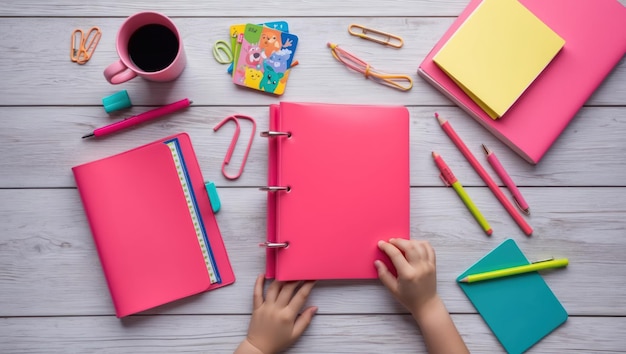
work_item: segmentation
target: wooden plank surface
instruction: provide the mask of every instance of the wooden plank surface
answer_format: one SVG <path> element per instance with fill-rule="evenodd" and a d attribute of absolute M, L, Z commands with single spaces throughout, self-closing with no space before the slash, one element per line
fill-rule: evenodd
<path fill-rule="evenodd" d="M 232 353 L 245 333 L 249 316 L 237 315 L 188 315 L 184 316 L 136 316 L 122 321 L 109 317 L 82 317 L 12 318 L 0 321 L 0 345 L 6 352 L 25 353 L 146 353 Z M 303 337 L 291 348 L 290 353 L 426 353 L 419 331 L 409 315 L 375 315 L 317 315 Z M 565 324 L 532 348 L 528 353 L 623 353 L 626 322 L 623 317 L 596 318 L 592 317 L 570 317 Z M 478 353 L 504 353 L 486 325 L 478 315 L 452 315 L 471 352 Z"/>
<path fill-rule="evenodd" d="M 191 97 L 196 105 L 233 105 L 237 106 L 266 105 L 277 100 L 275 96 L 262 94 L 232 84 L 226 72 L 226 66 L 218 64 L 212 56 L 212 46 L 218 39 L 228 39 L 229 26 L 236 23 L 271 21 L 267 17 L 245 18 L 173 18 L 180 31 L 188 60 L 187 68 L 176 81 L 168 83 L 152 83 L 139 79 L 117 86 L 109 85 L 102 74 L 106 66 L 116 61 L 115 42 L 117 31 L 125 18 L 78 17 L 56 18 L 7 18 L 0 20 L 0 33 L 12 33 L 1 40 L 0 74 L 6 89 L 0 97 L 0 105 L 43 105 L 47 106 L 82 105 L 101 106 L 101 98 L 122 88 L 127 89 L 134 105 L 158 105 L 184 97 Z M 298 17 L 284 19 L 289 22 L 291 32 L 299 36 L 297 55 L 300 63 L 293 71 L 285 93 L 280 99 L 348 103 L 369 103 L 374 96 L 378 101 L 390 104 L 419 105 L 453 105 L 446 98 L 417 76 L 417 67 L 453 21 L 453 17 L 350 18 L 346 17 Z M 367 61 L 374 67 L 384 71 L 412 75 L 414 79 L 414 88 L 406 93 L 389 89 L 347 69 L 333 58 L 327 46 L 327 42 L 334 42 Z M 81 66 L 69 60 L 69 36 L 75 28 L 87 29 L 96 24 L 102 29 L 102 38 L 90 62 Z M 626 75 L 626 61 L 622 60 L 612 73 L 589 101 L 589 105 L 622 105 Z M 386 47 L 349 35 L 347 28 L 350 23 L 358 23 L 397 34 L 406 40 L 402 49 Z M 34 44 L 29 30 L 34 27 L 39 30 Z M 33 97 L 33 87 L 39 93 Z"/>
<path fill-rule="evenodd" d="M 291 2 L 280 0 L 269 4 L 256 1 L 223 2 L 119 0 L 101 2 L 0 0 L 0 171 L 0 353 L 116 353 L 231 352 L 245 335 L 250 313 L 251 290 L 256 275 L 264 270 L 264 253 L 257 245 L 265 235 L 265 195 L 256 188 L 266 183 L 267 142 L 256 135 L 243 177 L 236 181 L 225 180 L 219 169 L 235 127 L 227 125 L 215 133 L 212 128 L 226 116 L 237 113 L 255 117 L 258 131 L 268 128 L 268 105 L 281 100 L 338 103 L 398 104 L 408 106 L 411 116 L 411 237 L 430 240 L 437 252 L 439 291 L 472 352 L 501 353 L 500 345 L 454 281 L 455 277 L 505 238 L 514 238 L 529 259 L 569 257 L 569 268 L 543 274 L 545 279 L 571 316 L 567 322 L 529 351 L 533 353 L 623 352 L 626 347 L 626 256 L 626 158 L 626 58 L 622 59 L 538 165 L 530 166 L 415 74 L 418 65 L 468 2 L 464 0 L 341 1 Z M 70 169 L 76 165 L 107 156 L 183 131 L 190 133 L 205 179 L 216 181 L 224 207 L 217 217 L 238 280 L 231 286 L 184 299 L 123 320 L 116 318 L 86 219 Z M 311 327 L 289 353 L 405 353 L 426 352 L 417 327 L 377 280 L 367 281 L 321 281 L 308 302 L 321 308 Z M 210 54 L 215 40 L 226 39 L 230 24 L 285 19 L 300 38 L 298 61 L 285 95 L 279 98 L 236 87 Z M 101 72 L 116 59 L 114 40 L 118 28 L 128 15 L 148 8 L 172 16 L 182 34 L 189 65 L 181 77 L 172 83 L 153 83 L 139 79 L 117 86 L 107 84 Z M 432 116 L 435 111 L 448 118 L 481 162 L 481 142 L 495 151 L 530 203 L 532 214 L 527 219 L 536 231 L 526 238 L 443 132 Z M 332 58 L 326 44 L 330 40 L 368 60 L 375 68 L 412 75 L 415 81 L 412 91 L 401 92 L 384 87 L 351 72 Z M 79 138 L 96 127 L 188 96 L 195 102 L 189 109 L 104 139 L 87 141 Z M 442 185 L 430 154 L 433 149 L 444 156 L 494 229 L 494 236 L 487 238 L 452 190 Z M 68 59 L 69 36 L 73 28 L 86 28 L 99 25 L 104 34 L 93 58 L 81 67 Z M 353 22 L 401 35 L 406 45 L 400 50 L 385 48 L 348 35 L 347 26 Z M 135 107 L 108 116 L 102 108 L 101 98 L 123 88 L 128 90 Z M 244 126 L 233 161 L 239 161 L 250 126 Z"/>
<path fill-rule="evenodd" d="M 472 188 L 470 192 L 486 217 L 490 220 L 495 233 L 490 238 L 485 235 L 450 188 L 412 188 L 411 199 L 411 230 L 413 238 L 429 240 L 437 251 L 439 290 L 449 309 L 456 313 L 471 313 L 475 311 L 453 280 L 468 266 L 506 238 L 513 238 L 531 260 L 566 257 L 572 262 L 566 270 L 546 274 L 545 278 L 571 315 L 626 316 L 626 297 L 622 296 L 624 287 L 614 285 L 626 283 L 626 246 L 623 241 L 623 221 L 626 216 L 622 201 L 613 197 L 624 188 L 523 188 L 530 204 L 536 206 L 529 220 L 536 232 L 529 238 L 522 233 L 485 188 Z M 77 191 L 73 189 L 9 189 L 0 191 L 3 204 L 0 214 L 4 222 L 0 227 L 0 275 L 0 316 L 113 315 L 113 309 Z M 265 194 L 254 188 L 219 188 L 223 208 L 218 215 L 218 222 L 237 277 L 237 284 L 168 305 L 150 312 L 183 314 L 246 313 L 250 290 L 256 275 L 263 272 L 265 252 L 256 245 L 263 241 L 265 226 Z M 320 306 L 320 313 L 397 313 L 403 311 L 377 281 L 321 281 L 310 301 Z"/>
<path fill-rule="evenodd" d="M 321 0 L 299 4 L 286 0 L 274 0 L 269 5 L 261 2 L 250 0 L 240 0 L 231 2 L 228 6 L 221 2 L 206 1 L 200 4 L 192 1 L 183 1 L 172 3 L 165 1 L 133 0 L 135 1 L 113 0 L 105 2 L 81 3 L 70 0 L 57 0 L 50 2 L 43 0 L 14 1 L 10 0 L 1 0 L 0 5 L 1 10 L 0 15 L 21 17 L 26 16 L 42 17 L 47 16 L 57 17 L 78 16 L 109 16 L 124 17 L 136 12 L 148 9 L 164 12 L 171 16 L 201 17 L 214 18 L 235 16 L 243 18 L 270 14 L 275 17 L 302 16 L 306 17 L 365 16 L 388 17 L 411 16 L 457 16 L 467 4 L 466 0 L 421 1 L 401 0 L 384 0 L 372 3 L 366 3 L 356 0 L 347 0 L 339 2 L 331 0 Z M 626 5 L 626 0 L 617 0 L 622 4 Z"/>
<path fill-rule="evenodd" d="M 227 124 L 215 133 L 212 128 L 228 115 L 245 114 L 257 119 L 257 132 L 268 129 L 268 107 L 205 106 L 199 107 L 194 106 L 184 111 L 127 130 L 106 138 L 85 140 L 80 138 L 97 128 L 127 116 L 145 111 L 147 107 L 136 107 L 113 118 L 109 117 L 101 107 L 0 107 L 0 139 L 4 142 L 0 147 L 3 163 L 11 168 L 0 168 L 0 188 L 58 187 L 66 188 L 76 186 L 70 171 L 72 166 L 108 156 L 183 131 L 188 132 L 194 144 L 205 179 L 215 181 L 218 186 L 262 186 L 267 180 L 267 140 L 256 135 L 242 177 L 234 182 L 221 176 L 221 165 L 234 131 L 234 123 Z M 497 177 L 486 161 L 480 144 L 485 144 L 495 152 L 517 184 L 521 186 L 623 186 L 623 173 L 626 169 L 626 142 L 623 137 L 623 128 L 626 123 L 626 107 L 585 107 L 577 116 L 541 162 L 535 166 L 526 163 L 473 120 L 466 116 L 458 108 L 434 106 L 410 106 L 411 126 L 411 186 L 442 186 L 436 167 L 432 160 L 431 151 L 435 150 L 443 156 L 465 186 L 485 186 L 483 182 L 441 129 L 433 115 L 435 111 L 446 117 L 473 152 L 499 184 Z M 230 165 L 231 171 L 238 170 L 251 128 L 250 124 L 244 121 L 240 139 Z"/>

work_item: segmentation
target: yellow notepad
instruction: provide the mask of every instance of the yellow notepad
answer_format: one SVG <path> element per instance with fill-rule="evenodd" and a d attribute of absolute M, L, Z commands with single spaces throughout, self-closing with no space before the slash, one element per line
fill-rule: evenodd
<path fill-rule="evenodd" d="M 516 0 L 484 0 L 474 11 L 434 57 L 433 61 L 449 76 L 493 119 L 499 118 L 508 110 L 555 56 L 564 45 L 565 41 L 531 12 Z"/>

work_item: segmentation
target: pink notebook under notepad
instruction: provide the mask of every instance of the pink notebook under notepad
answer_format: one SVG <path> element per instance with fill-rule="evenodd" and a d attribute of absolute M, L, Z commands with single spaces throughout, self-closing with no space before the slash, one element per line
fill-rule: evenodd
<path fill-rule="evenodd" d="M 534 164 L 538 163 L 579 110 L 613 68 L 626 53 L 626 8 L 616 0 L 521 0 L 519 1 L 566 41 L 564 47 L 511 108 L 499 120 L 493 120 L 450 78 L 432 61 L 433 57 L 478 5 L 482 0 L 471 0 L 469 4 L 419 66 L 418 74 L 452 100 L 508 146 L 530 163 Z"/>
<path fill-rule="evenodd" d="M 376 242 L 394 237 L 408 239 L 410 235 L 409 124 L 409 111 L 403 106 L 373 106 L 282 102 L 270 107 L 270 130 L 289 134 L 269 138 L 268 181 L 270 186 L 284 187 L 289 189 L 268 193 L 267 236 L 269 242 L 288 244 L 286 248 L 268 248 L 266 276 L 277 280 L 356 279 L 376 278 L 375 259 L 383 260 L 393 270 L 388 258 L 378 249 Z"/>
<path fill-rule="evenodd" d="M 233 283 L 235 279 L 221 235 L 211 207 L 198 162 L 188 134 L 182 133 L 110 157 L 73 167 L 73 172 L 95 243 L 117 316 L 122 317 L 152 308 L 179 299 Z"/>

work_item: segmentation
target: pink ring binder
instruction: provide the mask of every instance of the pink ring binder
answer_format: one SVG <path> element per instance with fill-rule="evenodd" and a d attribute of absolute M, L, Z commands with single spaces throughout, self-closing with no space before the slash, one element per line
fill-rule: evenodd
<path fill-rule="evenodd" d="M 378 275 L 373 265 L 375 260 L 382 260 L 392 270 L 393 265 L 385 254 L 378 249 L 378 241 L 396 237 L 408 239 L 410 234 L 409 113 L 404 106 L 349 105 L 310 103 L 281 102 L 270 106 L 269 128 L 260 135 L 268 138 L 268 176 L 266 184 L 259 189 L 267 192 L 267 235 L 260 241 L 266 253 L 266 277 L 283 281 L 307 279 L 375 279 Z M 385 184 L 385 193 L 369 193 L 372 184 Z"/>

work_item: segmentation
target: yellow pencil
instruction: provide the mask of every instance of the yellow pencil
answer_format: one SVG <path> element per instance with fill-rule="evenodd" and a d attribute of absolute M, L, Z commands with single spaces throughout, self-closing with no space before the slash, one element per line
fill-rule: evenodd
<path fill-rule="evenodd" d="M 536 271 L 547 269 L 558 268 L 567 266 L 569 262 L 567 258 L 559 259 L 545 261 L 503 269 L 468 275 L 459 281 L 461 282 L 470 283 L 487 280 L 514 275 Z"/>
<path fill-rule="evenodd" d="M 434 160 L 441 173 L 441 178 L 455 190 L 468 209 L 489 237 L 492 233 L 492 229 L 487 221 L 466 192 L 461 184 L 438 153 L 432 152 Z"/>

